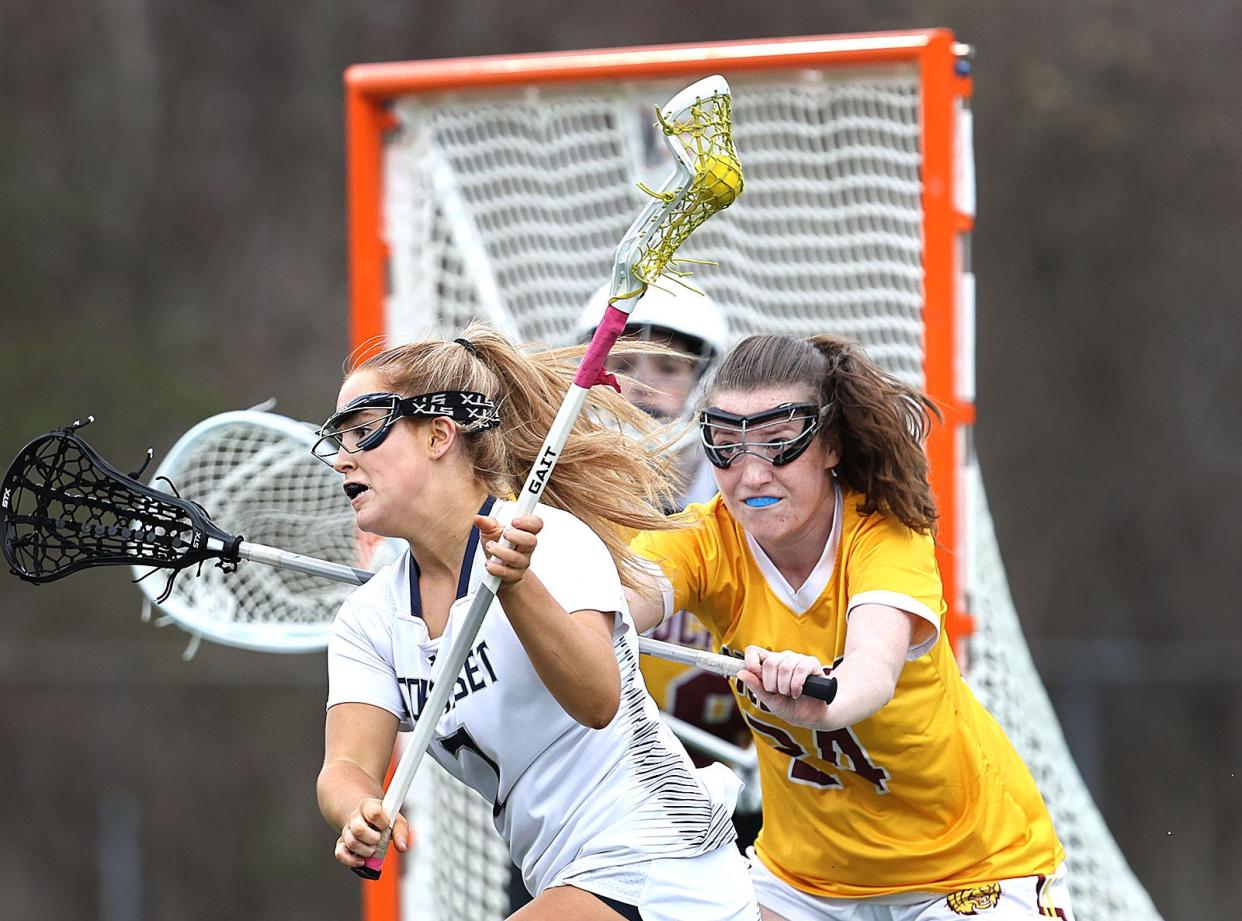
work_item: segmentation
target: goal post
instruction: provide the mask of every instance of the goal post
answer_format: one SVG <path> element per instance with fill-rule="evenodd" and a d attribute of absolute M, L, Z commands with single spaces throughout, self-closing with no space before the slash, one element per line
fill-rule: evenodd
<path fill-rule="evenodd" d="M 746 174 L 746 191 L 724 216 L 701 227 L 678 254 L 708 263 L 694 278 L 727 312 L 733 337 L 774 330 L 802 336 L 827 330 L 857 339 L 886 370 L 929 393 L 945 417 L 928 439 L 932 484 L 939 510 L 938 557 L 949 608 L 948 631 L 976 693 L 1001 723 L 1038 782 L 1068 853 L 1077 915 L 1097 921 L 1160 921 L 1111 837 L 1075 767 L 1024 641 L 1007 586 L 974 453 L 974 287 L 969 258 L 974 209 L 969 49 L 945 29 L 355 65 L 345 72 L 352 344 L 367 349 L 377 338 L 455 333 L 472 318 L 485 319 L 520 340 L 565 344 L 584 303 L 607 276 L 614 250 L 643 196 L 637 184 L 658 185 L 669 167 L 653 127 L 655 107 L 692 80 L 720 72 L 732 87 L 734 139 Z M 365 920 L 503 918 L 508 860 L 482 801 L 427 762 L 406 805 L 418 843 L 396 871 L 364 886 Z"/>
<path fill-rule="evenodd" d="M 736 132 L 749 187 L 736 210 L 744 212 L 764 191 L 762 166 L 747 160 L 746 91 L 755 84 L 770 94 L 772 85 L 824 84 L 851 71 L 874 74 L 879 81 L 902 79 L 920 91 L 907 97 L 914 135 L 905 139 L 919 154 L 907 166 L 923 175 L 912 239 L 922 236 L 920 320 L 912 319 L 909 333 L 922 360 L 917 381 L 940 406 L 947 424 L 935 427 L 928 441 L 934 491 L 941 515 L 938 527 L 942 575 L 950 611 L 948 629 L 956 642 L 970 632 L 962 581 L 961 475 L 969 443 L 963 431 L 973 420 L 973 394 L 958 386 L 974 357 L 964 353 L 958 311 L 970 308 L 960 301 L 960 252 L 974 216 L 957 208 L 955 158 L 970 154 L 955 147 L 956 127 L 971 91 L 971 81 L 959 64 L 964 49 L 946 29 L 826 36 L 355 65 L 345 73 L 350 247 L 351 338 L 355 346 L 393 333 L 391 300 L 403 295 L 393 287 L 392 225 L 386 220 L 385 197 L 393 183 L 389 139 L 415 127 L 402 119 L 398 100 L 419 98 L 419 117 L 435 123 L 435 110 L 502 105 L 506 95 L 532 109 L 531 93 L 596 92 L 608 107 L 619 98 L 646 100 L 650 113 L 662 85 L 721 71 L 735 88 Z M 540 332 L 565 335 L 585 295 L 578 295 L 559 320 Z M 477 298 L 495 302 L 482 315 L 494 320 L 497 309 L 512 316 L 516 309 L 501 291 Z M 430 328 L 442 314 L 430 303 L 422 325 Z M 718 257 L 725 271 L 745 272 L 721 252 Z M 703 283 L 717 295 L 714 270 L 706 270 Z M 884 192 L 883 176 L 876 176 L 872 203 Z M 867 97 L 857 96 L 860 117 L 866 116 Z M 629 201 L 632 188 L 619 188 L 619 201 Z M 697 244 L 711 256 L 711 244 Z M 847 194 L 848 178 L 838 185 Z M 524 333 L 518 315 L 515 331 Z M 487 257 L 487 241 L 478 244 Z M 826 314 L 818 325 L 832 322 Z"/>

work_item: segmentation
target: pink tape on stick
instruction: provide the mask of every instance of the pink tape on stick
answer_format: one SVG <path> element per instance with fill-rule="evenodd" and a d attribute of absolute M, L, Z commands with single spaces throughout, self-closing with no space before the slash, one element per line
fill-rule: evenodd
<path fill-rule="evenodd" d="M 602 318 L 575 375 L 573 383 L 582 388 L 589 388 L 597 384 L 606 384 L 619 391 L 619 387 L 614 376 L 603 369 L 609 352 L 624 329 L 630 314 L 609 304 Z"/>
<path fill-rule="evenodd" d="M 387 848 L 387 840 L 382 840 L 381 845 L 385 846 L 382 852 L 377 850 L 376 855 L 366 859 L 363 866 L 352 868 L 355 874 L 365 879 L 372 880 L 377 880 L 380 878 Z M 384 837 L 387 838 L 390 833 L 386 832 Z"/>

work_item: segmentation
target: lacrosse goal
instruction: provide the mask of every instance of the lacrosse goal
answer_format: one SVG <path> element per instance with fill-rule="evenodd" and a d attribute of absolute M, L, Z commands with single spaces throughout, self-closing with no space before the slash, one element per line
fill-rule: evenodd
<path fill-rule="evenodd" d="M 856 338 L 887 370 L 930 393 L 946 416 L 927 444 L 941 520 L 941 569 L 950 606 L 949 635 L 967 663 L 971 686 L 1004 726 L 1041 786 L 1069 855 L 1076 912 L 1095 921 L 1140 921 L 1159 917 L 1126 864 L 1085 790 L 1028 653 L 1009 595 L 971 446 L 974 307 L 968 248 L 974 216 L 969 51 L 946 30 L 919 31 L 361 65 L 346 70 L 352 342 L 456 331 L 472 318 L 484 319 L 520 340 L 564 344 L 589 294 L 607 278 L 614 247 L 644 199 L 638 183 L 657 186 L 670 167 L 654 124 L 654 107 L 692 79 L 721 72 L 733 88 L 734 136 L 746 176 L 746 192 L 726 215 L 701 227 L 678 256 L 714 262 L 695 277 L 728 312 L 734 335 L 776 330 L 801 335 L 827 330 Z M 406 807 L 420 841 L 400 868 L 363 888 L 366 920 L 504 918 L 509 863 L 483 802 L 426 762 Z"/>

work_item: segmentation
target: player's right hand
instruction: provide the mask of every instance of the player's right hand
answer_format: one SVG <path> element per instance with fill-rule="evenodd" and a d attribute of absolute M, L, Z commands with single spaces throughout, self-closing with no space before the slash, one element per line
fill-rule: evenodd
<path fill-rule="evenodd" d="M 828 705 L 817 699 L 802 695 L 802 687 L 807 677 L 826 673 L 818 659 L 791 651 L 771 651 L 752 645 L 745 648 L 745 668 L 736 676 L 769 710 L 782 719 L 795 725 L 814 727 L 826 718 Z"/>
<path fill-rule="evenodd" d="M 382 801 L 377 798 L 366 798 L 361 801 L 358 808 L 345 823 L 336 844 L 334 855 L 339 862 L 350 867 L 359 867 L 374 854 L 383 833 L 391 824 L 382 807 Z M 410 829 L 404 816 L 398 814 L 393 830 L 392 841 L 398 852 L 404 853 L 409 849 Z"/>
<path fill-rule="evenodd" d="M 534 515 L 520 516 L 512 520 L 508 527 L 502 527 L 497 519 L 489 516 L 476 515 L 473 523 L 479 530 L 484 550 L 489 555 L 485 565 L 488 573 L 499 578 L 501 582 L 497 592 L 504 592 L 521 582 L 530 565 L 530 558 L 537 544 L 536 536 L 543 527 L 542 519 Z M 509 543 L 508 547 L 503 546 L 500 542 L 502 538 Z"/>

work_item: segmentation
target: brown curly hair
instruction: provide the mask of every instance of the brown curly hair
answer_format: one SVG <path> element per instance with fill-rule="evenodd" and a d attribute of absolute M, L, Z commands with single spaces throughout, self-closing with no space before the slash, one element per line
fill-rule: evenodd
<path fill-rule="evenodd" d="M 859 344 L 841 336 L 825 334 L 804 338 L 780 335 L 752 335 L 737 345 L 720 364 L 705 393 L 708 403 L 717 393 L 799 385 L 809 390 L 821 407 L 828 407 L 820 435 L 827 447 L 839 451 L 836 474 L 845 485 L 863 495 L 861 514 L 878 513 L 895 517 L 913 530 L 932 532 L 938 515 L 929 484 L 929 465 L 923 446 L 934 418 L 943 418 L 929 397 L 886 373 L 867 356 Z"/>

